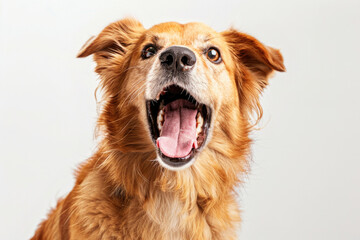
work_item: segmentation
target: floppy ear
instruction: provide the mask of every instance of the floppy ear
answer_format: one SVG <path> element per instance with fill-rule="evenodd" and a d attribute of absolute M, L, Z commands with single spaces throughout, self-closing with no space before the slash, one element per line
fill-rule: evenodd
<path fill-rule="evenodd" d="M 94 59 L 97 63 L 96 72 L 99 73 L 103 70 L 107 68 L 112 59 L 119 56 L 124 56 L 128 51 L 131 46 L 135 44 L 140 37 L 144 29 L 141 23 L 134 19 L 126 18 L 113 23 L 112 23 L 105 28 L 99 35 L 95 37 L 91 37 L 84 45 L 80 50 L 77 57 L 86 57 L 94 53 Z"/>
<path fill-rule="evenodd" d="M 286 71 L 283 62 L 283 58 L 279 50 L 266 46 L 253 37 L 237 31 L 233 29 L 228 30 L 221 33 L 227 43 L 231 53 L 234 62 L 235 76 L 235 80 L 238 88 L 240 104 L 242 112 L 248 119 L 254 110 L 258 116 L 258 121 L 262 116 L 262 109 L 259 102 L 259 97 L 262 91 L 268 84 L 268 78 L 270 77 L 274 70 L 282 72 Z"/>

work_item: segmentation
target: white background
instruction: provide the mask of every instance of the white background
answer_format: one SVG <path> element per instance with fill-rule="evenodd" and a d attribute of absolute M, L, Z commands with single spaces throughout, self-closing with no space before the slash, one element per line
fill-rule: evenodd
<path fill-rule="evenodd" d="M 29 239 L 39 222 L 55 204 L 57 199 L 69 192 L 74 183 L 73 172 L 77 165 L 89 157 L 95 149 L 93 131 L 97 116 L 95 99 L 93 94 L 97 84 L 97 76 L 93 73 L 94 65 L 91 59 L 75 59 L 76 53 L 90 36 L 98 33 L 108 24 L 125 16 L 135 16 L 147 27 L 163 21 L 201 21 L 220 31 L 233 26 L 256 37 L 266 44 L 281 49 L 288 72 L 276 74 L 262 99 L 265 115 L 261 124 L 262 129 L 254 134 L 252 173 L 240 191 L 243 222 L 239 239 L 254 240 L 333 240 L 337 239 L 360 240 L 360 99 L 359 94 L 360 46 L 360 2 L 356 0 L 291 1 L 287 0 L 239 1 L 144 1 L 42 0 L 1 0 L 0 5 L 0 190 L 0 240 Z"/>

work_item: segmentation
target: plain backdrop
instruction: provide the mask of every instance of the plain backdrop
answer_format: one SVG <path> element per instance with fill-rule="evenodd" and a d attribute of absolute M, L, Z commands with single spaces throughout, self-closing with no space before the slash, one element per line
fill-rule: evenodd
<path fill-rule="evenodd" d="M 0 5 L 0 201 L 0 240 L 29 239 L 59 197 L 65 196 L 71 189 L 74 183 L 73 170 L 83 161 L 90 157 L 96 146 L 93 134 L 97 116 L 94 92 L 98 82 L 92 59 L 75 59 L 76 53 L 89 37 L 98 33 L 109 23 L 127 16 L 137 17 L 147 28 L 154 24 L 165 21 L 178 21 L 182 23 L 193 21 L 203 22 L 220 31 L 232 26 L 256 37 L 265 44 L 281 49 L 287 69 L 287 73 L 277 73 L 262 97 L 265 114 L 259 130 L 252 135 L 255 140 L 253 147 L 252 171 L 244 185 L 239 189 L 243 222 L 238 239 L 255 240 L 344 240 L 360 240 L 360 99 L 359 94 L 360 44 L 360 1 L 305 0 L 299 1 L 280 0 L 244 1 L 198 1 L 192 0 L 176 1 L 154 0 L 150 1 L 40 0 L 1 0 Z"/>

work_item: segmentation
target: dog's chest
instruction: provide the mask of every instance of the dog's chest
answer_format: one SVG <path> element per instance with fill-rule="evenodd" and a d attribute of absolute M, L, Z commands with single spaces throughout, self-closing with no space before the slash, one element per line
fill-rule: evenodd
<path fill-rule="evenodd" d="M 174 194 L 170 193 L 161 192 L 159 191 L 153 198 L 144 204 L 144 208 L 146 213 L 150 220 L 158 224 L 160 228 L 166 231 L 176 231 L 179 227 L 183 227 L 181 223 L 188 217 L 188 213 L 184 211 L 184 205 Z"/>
<path fill-rule="evenodd" d="M 162 238 L 171 240 L 192 239 L 197 235 L 196 239 L 210 239 L 211 233 L 210 227 L 207 223 L 205 216 L 201 214 L 196 203 L 187 202 L 181 201 L 174 193 L 158 192 L 153 199 L 144 205 L 147 216 L 154 224 L 162 234 Z"/>

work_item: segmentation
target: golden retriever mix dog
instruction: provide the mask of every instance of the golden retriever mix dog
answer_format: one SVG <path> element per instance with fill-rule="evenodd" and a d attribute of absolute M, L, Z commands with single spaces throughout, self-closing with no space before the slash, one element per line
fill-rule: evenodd
<path fill-rule="evenodd" d="M 93 55 L 102 90 L 102 105 L 98 123 L 98 132 L 101 137 L 96 153 L 77 170 L 75 187 L 64 199 L 60 199 L 56 207 L 40 225 L 32 239 L 87 239 L 127 239 L 196 240 L 235 239 L 240 220 L 235 188 L 247 171 L 250 146 L 249 133 L 253 127 L 252 112 L 260 119 L 262 110 L 259 104 L 259 96 L 268 83 L 268 79 L 273 71 L 285 71 L 282 56 L 278 50 L 265 46 L 253 37 L 232 29 L 222 32 L 217 32 L 202 23 L 179 24 L 174 22 L 164 23 L 146 29 L 135 19 L 124 19 L 108 25 L 97 37 L 89 40 L 79 52 L 78 57 Z"/>

